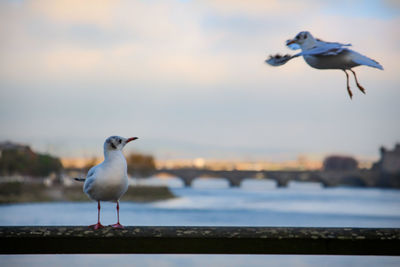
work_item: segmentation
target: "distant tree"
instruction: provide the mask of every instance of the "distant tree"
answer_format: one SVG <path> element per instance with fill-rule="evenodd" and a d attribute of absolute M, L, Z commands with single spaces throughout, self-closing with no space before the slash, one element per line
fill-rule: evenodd
<path fill-rule="evenodd" d="M 32 176 L 45 177 L 49 175 L 54 172 L 55 173 L 59 173 L 62 169 L 62 165 L 61 161 L 57 158 L 49 155 L 47 154 L 37 154 L 36 159 L 34 162 L 34 167 L 32 170 Z"/>
<path fill-rule="evenodd" d="M 51 156 L 47 154 L 40 154 L 34 152 L 27 146 L 13 145 L 1 150 L 0 165 L 0 175 L 10 175 L 17 174 L 30 176 L 37 177 L 44 177 L 49 175 L 53 172 L 58 173 L 63 169 L 61 162 L 58 158 Z"/>
<path fill-rule="evenodd" d="M 10 175 L 17 174 L 26 175 L 30 175 L 35 164 L 36 156 L 33 152 L 29 150 L 25 151 L 14 149 L 8 149 L 2 151 L 2 156 L 0 160 L 0 171 L 2 175 Z"/>
<path fill-rule="evenodd" d="M 133 153 L 127 156 L 128 172 L 131 176 L 138 177 L 147 177 L 151 176 L 154 172 L 156 168 L 155 163 L 153 156 L 135 153 Z"/>
<path fill-rule="evenodd" d="M 352 157 L 344 156 L 329 156 L 324 159 L 323 165 L 323 169 L 327 171 L 341 171 L 354 170 L 358 168 L 358 161 Z"/>

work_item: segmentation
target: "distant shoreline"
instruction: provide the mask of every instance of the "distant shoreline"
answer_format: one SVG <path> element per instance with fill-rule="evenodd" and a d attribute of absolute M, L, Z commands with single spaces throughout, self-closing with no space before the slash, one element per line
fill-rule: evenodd
<path fill-rule="evenodd" d="M 24 203 L 35 202 L 60 202 L 64 201 L 79 202 L 86 202 L 91 201 L 83 191 L 81 186 L 72 186 L 68 187 L 60 185 L 55 185 L 47 186 L 41 183 L 32 183 L 10 182 L 5 183 L 0 183 L 0 204 Z M 131 185 L 125 195 L 121 199 L 121 201 L 144 202 L 150 202 L 171 199 L 176 197 L 169 189 L 167 186 L 147 186 L 137 185 L 133 186 Z"/>

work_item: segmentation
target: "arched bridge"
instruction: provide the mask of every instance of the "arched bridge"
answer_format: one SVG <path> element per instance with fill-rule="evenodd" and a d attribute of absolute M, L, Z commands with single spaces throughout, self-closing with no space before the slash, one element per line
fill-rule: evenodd
<path fill-rule="evenodd" d="M 278 187 L 286 187 L 290 181 L 315 182 L 320 183 L 325 187 L 331 187 L 341 185 L 345 185 L 365 187 L 369 187 L 374 186 L 380 175 L 373 171 L 369 170 L 358 169 L 345 171 L 330 171 L 316 170 L 312 171 L 300 170 L 281 170 L 277 171 L 265 170 L 258 171 L 244 170 L 216 170 L 189 168 L 181 168 L 177 169 L 158 169 L 155 174 L 166 174 L 180 178 L 186 187 L 190 187 L 196 178 L 207 177 L 222 178 L 226 179 L 231 187 L 239 187 L 243 180 L 251 178 L 255 179 L 257 178 L 274 180 Z"/>
<path fill-rule="evenodd" d="M 181 179 L 186 187 L 190 187 L 196 178 L 205 177 L 223 178 L 227 179 L 231 187 L 239 187 L 242 181 L 249 178 L 268 179 L 276 181 L 277 187 L 286 187 L 289 181 L 297 181 L 318 182 L 325 185 L 325 180 L 321 178 L 317 171 L 265 171 L 267 170 L 259 171 L 255 171 L 233 170 L 229 171 L 225 170 L 214 170 L 190 168 L 182 168 L 178 169 L 160 169 L 156 171 L 156 174 L 167 174 Z"/>

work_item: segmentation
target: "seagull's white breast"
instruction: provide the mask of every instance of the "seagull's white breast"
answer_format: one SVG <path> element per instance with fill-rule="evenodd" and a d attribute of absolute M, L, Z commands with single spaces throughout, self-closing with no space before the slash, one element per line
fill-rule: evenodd
<path fill-rule="evenodd" d="M 127 166 L 126 161 L 122 153 L 116 153 L 107 159 L 96 167 L 94 173 L 89 178 L 88 176 L 84 185 L 84 192 L 92 199 L 99 201 L 116 201 L 127 191 L 128 187 Z"/>

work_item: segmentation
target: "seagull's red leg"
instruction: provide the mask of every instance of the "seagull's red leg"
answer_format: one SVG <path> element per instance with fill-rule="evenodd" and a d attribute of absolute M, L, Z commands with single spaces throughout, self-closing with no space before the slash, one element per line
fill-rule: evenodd
<path fill-rule="evenodd" d="M 351 69 L 349 70 L 353 73 L 356 83 L 357 87 L 359 88 L 362 93 L 366 94 L 365 90 L 359 83 L 355 72 Z"/>
<path fill-rule="evenodd" d="M 344 71 L 346 75 L 347 81 L 347 90 L 350 97 L 352 99 L 353 94 L 352 93 L 350 89 L 349 82 L 349 76 L 347 72 L 346 72 L 347 71 L 343 69 L 343 71 Z"/>
<path fill-rule="evenodd" d="M 117 199 L 117 207 L 116 205 L 117 213 L 117 220 L 118 220 L 116 224 L 111 225 L 111 227 L 116 228 L 123 228 L 125 227 L 121 225 L 119 219 L 119 202 Z"/>
<path fill-rule="evenodd" d="M 95 230 L 100 229 L 104 227 L 100 222 L 100 210 L 101 206 L 100 205 L 100 201 L 98 201 L 98 220 L 97 224 L 89 225 L 89 227 L 94 229 Z"/>

